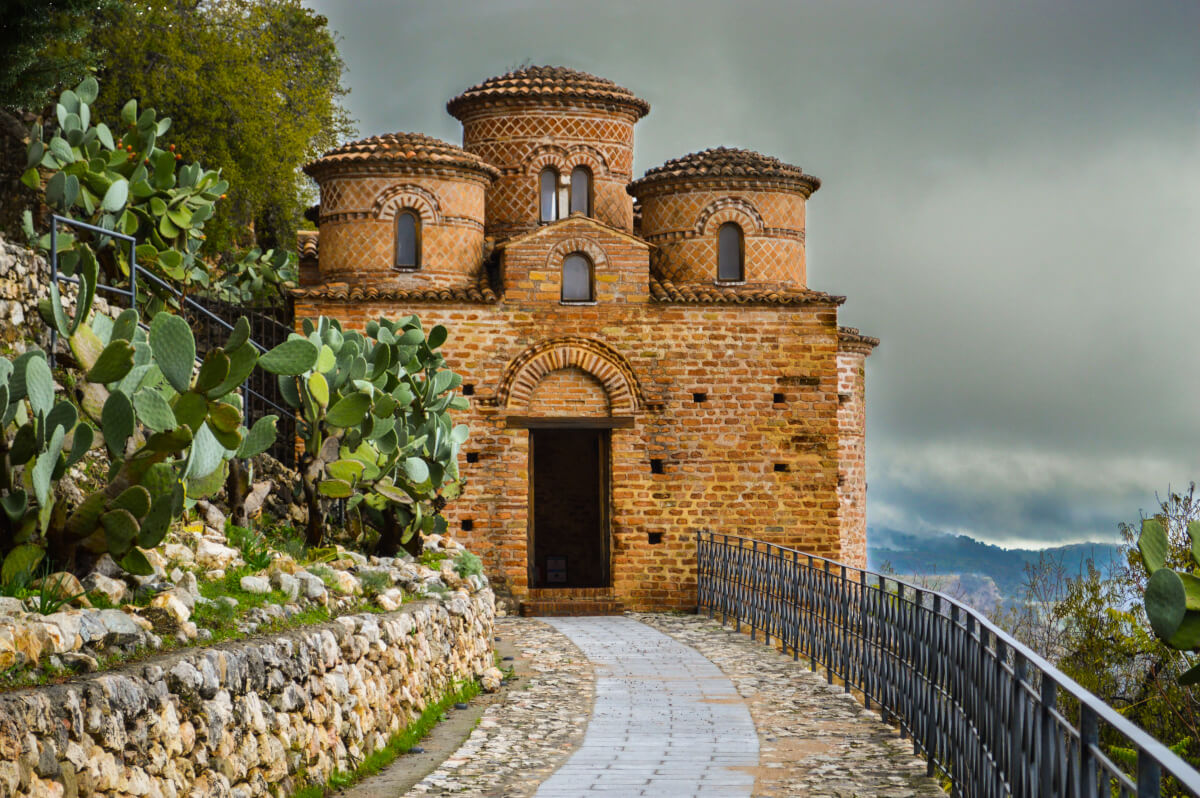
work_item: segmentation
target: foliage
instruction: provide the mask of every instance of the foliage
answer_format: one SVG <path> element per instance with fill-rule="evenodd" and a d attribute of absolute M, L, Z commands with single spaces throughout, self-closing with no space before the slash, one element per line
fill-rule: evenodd
<path fill-rule="evenodd" d="M 49 141 L 44 140 L 41 125 L 32 127 L 23 182 L 36 190 L 44 183 L 46 204 L 57 213 L 137 238 L 136 261 L 185 293 L 211 284 L 207 265 L 197 256 L 204 239 L 203 229 L 229 185 L 217 171 L 206 170 L 196 163 L 183 165 L 174 144 L 167 144 L 165 136 L 172 126 L 169 118 L 159 119 L 153 107 L 139 110 L 137 100 L 130 100 L 119 111 L 120 123 L 115 131 L 102 121 L 93 122 L 92 106 L 100 95 L 97 81 L 89 76 L 73 90 L 64 91 L 55 107 L 57 124 Z M 57 237 L 60 269 L 69 276 L 102 268 L 110 279 L 129 276 L 128 248 L 116 246 L 111 238 L 72 229 Z M 26 234 L 48 253 L 51 243 L 49 234 L 36 238 L 31 215 L 26 214 Z M 143 287 L 165 301 L 174 297 L 155 283 Z"/>
<path fill-rule="evenodd" d="M 137 310 L 127 309 L 116 319 L 90 315 L 96 274 L 85 266 L 80 270 L 81 284 L 76 316 L 68 318 L 56 293 L 46 313 L 67 341 L 82 374 L 75 387 L 79 405 L 55 397 L 55 383 L 44 353 L 33 349 L 12 361 L 0 357 L 0 554 L 5 555 L 0 581 L 8 582 L 21 572 L 31 572 L 48 553 L 53 561 L 74 568 L 80 549 L 96 556 L 107 552 L 127 570 L 141 575 L 153 572 L 141 549 L 157 547 L 189 499 L 210 495 L 222 486 L 227 462 L 235 456 L 249 457 L 266 449 L 274 439 L 275 416 L 264 417 L 250 430 L 243 428 L 240 398 L 234 393 L 258 360 L 258 351 L 248 340 L 249 324 L 241 318 L 223 348 L 213 348 L 195 370 L 195 342 L 190 328 L 180 317 L 161 312 L 143 329 Z M 111 463 L 104 486 L 75 504 L 68 499 L 61 480 L 92 446 L 104 445 Z"/>
<path fill-rule="evenodd" d="M 1194 573 L 1200 562 L 1200 521 L 1192 521 L 1186 526 L 1191 545 L 1186 549 L 1190 561 L 1183 564 L 1184 570 L 1177 571 L 1167 565 L 1169 559 L 1178 563 L 1179 557 L 1171 557 L 1183 547 L 1171 546 L 1166 527 L 1160 519 L 1144 519 L 1137 544 L 1142 564 L 1149 577 L 1143 595 L 1145 611 L 1154 634 L 1172 648 L 1181 651 L 1200 652 L 1200 578 Z M 1200 682 L 1200 665 L 1196 665 L 1180 676 L 1181 685 L 1189 685 Z"/>
<path fill-rule="evenodd" d="M 43 615 L 49 615 L 55 613 L 83 595 L 82 592 L 72 594 L 65 589 L 69 577 L 65 572 L 52 575 L 45 575 L 41 578 L 37 593 L 34 597 L 33 609 Z"/>
<path fill-rule="evenodd" d="M 313 202 L 313 191 L 298 167 L 333 147 L 353 131 L 340 99 L 347 91 L 340 85 L 344 67 L 326 19 L 295 0 L 131 0 L 107 8 L 89 43 L 107 52 L 97 75 L 121 97 L 134 97 L 176 120 L 178 151 L 218 169 L 232 184 L 229 203 L 222 205 L 208 226 L 206 253 L 214 256 L 256 243 L 266 248 L 291 250 L 305 207 Z M 121 109 L 114 100 L 102 99 L 97 111 L 110 117 Z"/>
<path fill-rule="evenodd" d="M 225 269 L 217 282 L 218 295 L 231 303 L 255 303 L 285 296 L 284 283 L 296 280 L 298 258 L 295 252 L 280 249 L 263 251 L 255 247 Z"/>
<path fill-rule="evenodd" d="M 225 529 L 226 540 L 229 544 L 240 551 L 243 561 L 255 571 L 260 571 L 269 567 L 273 558 L 269 542 L 254 530 L 227 522 Z"/>
<path fill-rule="evenodd" d="M 1074 577 L 1051 564 L 1029 573 L 1026 600 L 1038 595 L 1046 596 L 1049 604 L 1033 618 L 1033 629 L 1009 626 L 1010 630 L 1080 684 L 1194 765 L 1200 764 L 1200 703 L 1181 679 L 1191 665 L 1187 656 L 1156 634 L 1141 599 L 1148 582 L 1146 558 L 1134 535 L 1150 534 L 1144 542 L 1152 563 L 1164 562 L 1167 568 L 1178 568 L 1191 560 L 1191 541 L 1187 531 L 1200 511 L 1193 489 L 1184 494 L 1169 494 L 1153 518 L 1122 527 L 1126 568 L 1103 571 L 1088 561 L 1084 572 Z M 1101 725 L 1101 743 L 1113 759 L 1131 767 L 1137 753 L 1126 749 L 1127 742 Z M 1076 709 L 1064 700 L 1063 712 L 1070 718 Z"/>
<path fill-rule="evenodd" d="M 478 556 L 468 551 L 463 550 L 454 558 L 453 565 L 455 571 L 459 577 L 464 578 L 474 575 L 480 575 L 483 573 L 482 562 Z"/>
<path fill-rule="evenodd" d="M 388 573 L 383 571 L 364 571 L 358 574 L 364 595 L 368 597 L 374 597 L 379 595 L 392 587 L 391 579 Z"/>
<path fill-rule="evenodd" d="M 463 378 L 447 369 L 438 348 L 447 340 L 446 328 L 436 326 L 426 335 L 416 315 L 398 320 L 369 322 L 364 333 L 343 330 L 336 319 L 304 320 L 304 335 L 295 334 L 261 359 L 262 367 L 279 375 L 281 394 L 298 412 L 303 451 L 300 459 L 301 491 L 309 510 L 306 540 L 309 546 L 320 546 L 323 535 L 322 519 L 331 500 L 344 500 L 351 524 L 366 542 L 365 525 L 378 535 L 376 550 L 391 555 L 419 531 L 443 533 L 447 524 L 439 512 L 445 501 L 458 495 L 457 452 L 467 435 L 466 425 L 453 426 L 449 410 L 466 408 L 466 399 L 454 395 Z"/>
<path fill-rule="evenodd" d="M 4 23 L 0 27 L 0 108 L 39 110 L 58 87 L 79 82 L 98 61 L 99 55 L 93 43 L 88 40 L 93 27 L 93 13 L 99 8 L 109 8 L 114 0 L 16 0 L 5 4 Z"/>

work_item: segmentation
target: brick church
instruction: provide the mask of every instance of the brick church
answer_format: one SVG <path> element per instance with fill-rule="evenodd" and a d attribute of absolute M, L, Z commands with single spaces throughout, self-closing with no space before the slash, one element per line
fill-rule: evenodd
<path fill-rule="evenodd" d="M 650 111 L 648 103 L 609 80 L 565 68 L 529 67 L 484 81 L 449 101 L 446 110 L 463 124 L 462 147 L 412 132 L 375 136 L 341 146 L 305 167 L 320 186 L 319 233 L 301 233 L 301 284 L 295 292 L 296 316 L 332 315 L 355 327 L 381 315 L 419 314 L 427 329 L 438 322 L 451 330 L 444 351 L 473 406 L 462 415 L 472 430 L 459 464 L 468 484 L 446 510 L 452 534 L 482 556 L 490 578 L 532 612 L 687 608 L 695 606 L 695 531 L 702 528 L 776 542 L 865 567 L 864 361 L 878 341 L 837 323 L 843 298 L 807 288 L 805 207 L 820 180 L 775 158 L 740 149 L 716 148 L 673 159 L 633 179 L 634 125 Z"/>

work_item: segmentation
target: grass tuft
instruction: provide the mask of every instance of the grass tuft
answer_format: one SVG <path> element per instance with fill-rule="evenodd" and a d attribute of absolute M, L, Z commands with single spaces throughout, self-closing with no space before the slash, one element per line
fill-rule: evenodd
<path fill-rule="evenodd" d="M 437 702 L 427 707 L 417 720 L 393 736 L 385 746 L 370 754 L 351 772 L 336 771 L 332 773 L 327 784 L 314 784 L 306 786 L 294 794 L 294 798 L 323 798 L 332 791 L 343 790 L 370 776 L 376 775 L 402 755 L 417 745 L 444 716 L 445 712 L 456 703 L 469 701 L 481 692 L 478 682 L 469 681 L 451 690 Z"/>

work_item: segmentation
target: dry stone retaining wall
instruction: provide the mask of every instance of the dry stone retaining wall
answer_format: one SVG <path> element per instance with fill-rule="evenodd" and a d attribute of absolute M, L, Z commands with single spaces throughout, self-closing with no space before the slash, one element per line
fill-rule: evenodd
<path fill-rule="evenodd" d="M 306 782 L 325 782 L 334 770 L 349 770 L 459 681 L 482 677 L 492 667 L 493 595 L 486 587 L 468 597 L 464 591 L 444 602 L 423 601 L 389 614 L 347 616 L 320 627 L 208 649 L 190 651 L 63 684 L 0 694 L 0 798 L 23 796 L 149 796 L 153 798 L 287 795 Z"/>

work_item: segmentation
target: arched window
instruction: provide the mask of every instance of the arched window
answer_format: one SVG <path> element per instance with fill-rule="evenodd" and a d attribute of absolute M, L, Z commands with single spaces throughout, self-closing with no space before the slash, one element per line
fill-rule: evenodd
<path fill-rule="evenodd" d="M 571 172 L 570 193 L 570 202 L 569 213 L 580 212 L 587 216 L 592 216 L 592 176 L 590 170 L 583 166 L 576 166 Z"/>
<path fill-rule="evenodd" d="M 742 229 L 735 223 L 727 222 L 720 226 L 718 237 L 718 269 L 717 280 L 722 281 L 742 281 L 744 277 L 744 245 Z"/>
<path fill-rule="evenodd" d="M 540 219 L 542 223 L 552 222 L 559 217 L 558 208 L 558 194 L 557 187 L 559 174 L 554 168 L 548 167 L 540 172 L 539 182 L 540 204 Z"/>
<path fill-rule="evenodd" d="M 592 282 L 592 265 L 589 259 L 582 253 L 576 252 L 567 255 L 563 261 L 562 272 L 562 286 L 561 297 L 563 301 L 593 301 Z"/>
<path fill-rule="evenodd" d="M 395 267 L 402 269 L 415 269 L 420 267 L 420 222 L 416 213 L 408 209 L 397 214 L 396 219 L 395 254 Z"/>

